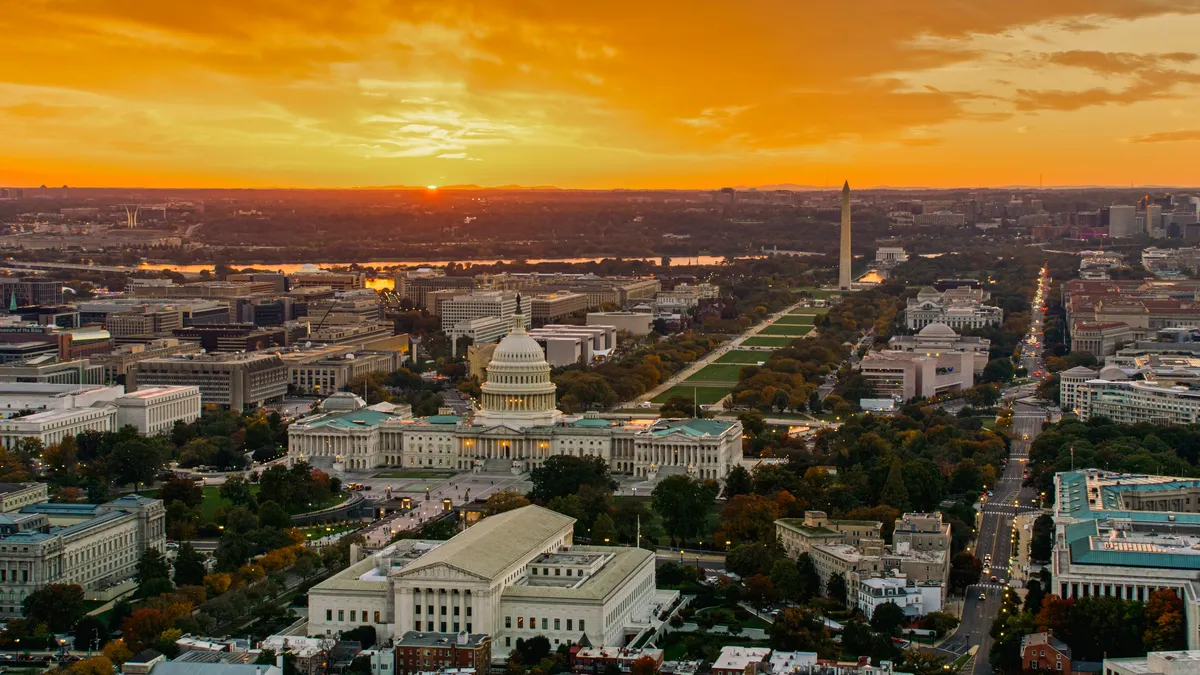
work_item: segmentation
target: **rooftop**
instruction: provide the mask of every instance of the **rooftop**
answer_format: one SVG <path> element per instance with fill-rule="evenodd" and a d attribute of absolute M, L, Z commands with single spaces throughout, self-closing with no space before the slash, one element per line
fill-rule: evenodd
<path fill-rule="evenodd" d="M 403 571 L 407 572 L 443 565 L 491 580 L 534 549 L 559 533 L 572 528 L 575 519 L 535 505 L 531 505 L 486 518 L 422 556 Z"/>
<path fill-rule="evenodd" d="M 447 647 L 453 645 L 461 647 L 477 647 L 490 640 L 489 634 L 445 633 L 426 633 L 410 631 L 403 634 L 395 643 L 395 647 Z"/>

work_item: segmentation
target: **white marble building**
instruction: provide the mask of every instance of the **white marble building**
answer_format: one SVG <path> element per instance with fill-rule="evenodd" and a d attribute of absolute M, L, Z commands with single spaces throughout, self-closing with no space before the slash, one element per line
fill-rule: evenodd
<path fill-rule="evenodd" d="M 527 333 L 518 314 L 510 333 L 497 346 L 487 370 L 489 379 L 482 387 L 482 410 L 472 419 L 443 414 L 413 420 L 406 410 L 383 410 L 376 406 L 334 411 L 323 406 L 323 414 L 301 420 L 289 427 L 289 461 L 332 462 L 335 468 L 366 469 L 387 466 L 464 470 L 486 467 L 528 471 L 555 455 L 603 457 L 612 472 L 652 478 L 661 474 L 684 473 L 707 479 L 723 479 L 741 456 L 741 422 L 704 419 L 660 420 L 653 422 L 603 419 L 594 414 L 568 417 L 556 409 L 555 390 L 543 350 Z"/>
<path fill-rule="evenodd" d="M 639 548 L 572 546 L 574 519 L 534 505 L 486 518 L 446 542 L 401 541 L 314 587 L 310 592 L 309 635 L 332 635 L 364 625 L 373 625 L 379 633 L 398 637 L 409 631 L 444 633 L 484 633 L 492 635 L 494 653 L 507 654 L 517 639 L 543 635 L 554 645 L 578 643 L 585 634 L 592 645 L 623 646 L 626 637 L 646 627 L 667 598 L 656 600 L 653 553 Z"/>

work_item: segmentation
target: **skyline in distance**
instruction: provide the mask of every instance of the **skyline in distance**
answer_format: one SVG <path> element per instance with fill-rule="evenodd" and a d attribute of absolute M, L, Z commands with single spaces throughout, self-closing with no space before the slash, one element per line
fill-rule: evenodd
<path fill-rule="evenodd" d="M 1200 26 L 1200 4 L 1178 0 L 1010 2 L 1000 7 L 866 1 L 856 11 L 775 1 L 737 9 L 721 3 L 610 4 L 600 8 L 521 1 L 503 6 L 462 2 L 286 7 L 218 0 L 199 7 L 173 7 L 144 2 L 91 2 L 15 5 L 0 17 L 0 27 L 14 36 L 0 86 L 0 185 L 345 188 L 402 185 L 555 186 L 563 188 L 710 189 L 726 186 L 835 186 L 845 178 L 857 188 L 1200 185 L 1200 171 L 1188 154 L 1200 137 L 1200 61 L 1189 39 Z"/>

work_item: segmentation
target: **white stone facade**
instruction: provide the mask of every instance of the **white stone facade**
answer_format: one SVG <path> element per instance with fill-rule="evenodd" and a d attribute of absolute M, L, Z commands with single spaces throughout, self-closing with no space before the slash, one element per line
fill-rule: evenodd
<path fill-rule="evenodd" d="M 628 634 L 649 623 L 654 607 L 654 557 L 650 552 L 635 548 L 572 546 L 574 519 L 532 505 L 485 519 L 445 543 L 403 541 L 352 567 L 310 590 L 309 634 L 330 636 L 366 623 L 397 637 L 408 631 L 450 633 L 462 631 L 491 634 L 494 653 L 507 653 L 518 639 L 543 635 L 558 645 L 578 642 L 586 634 L 592 645 L 622 646 Z"/>
<path fill-rule="evenodd" d="M 11 418 L 0 421 L 0 446 L 11 449 L 24 438 L 38 439 L 45 448 L 60 443 L 66 436 L 73 436 L 89 431 L 104 433 L 116 430 L 117 410 L 112 404 L 95 407 L 52 410 L 18 418 Z"/>
<path fill-rule="evenodd" d="M 169 433 L 177 422 L 190 423 L 201 417 L 201 394 L 199 388 L 194 386 L 162 386 L 160 387 L 144 387 L 139 390 L 116 399 L 118 427 L 133 426 L 143 435 L 157 435 Z"/>

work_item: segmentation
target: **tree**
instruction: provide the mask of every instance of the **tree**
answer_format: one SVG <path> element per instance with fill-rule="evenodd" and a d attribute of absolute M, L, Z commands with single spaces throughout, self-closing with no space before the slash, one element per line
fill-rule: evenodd
<path fill-rule="evenodd" d="M 114 671 L 114 664 L 107 656 L 99 655 L 72 664 L 68 670 L 71 675 L 111 675 Z"/>
<path fill-rule="evenodd" d="M 799 555 L 796 560 L 796 564 L 799 577 L 800 591 L 799 601 L 805 602 L 816 596 L 820 593 L 821 581 L 819 573 L 816 569 L 809 553 L 806 552 Z"/>
<path fill-rule="evenodd" d="M 1014 367 L 1011 359 L 1006 357 L 989 360 L 984 369 L 979 380 L 982 383 L 989 383 L 1008 382 L 1014 377 Z"/>
<path fill-rule="evenodd" d="M 826 596 L 831 600 L 836 602 L 840 605 L 845 606 L 847 599 L 847 586 L 844 577 L 836 571 L 832 572 L 826 584 Z"/>
<path fill-rule="evenodd" d="M 979 581 L 983 568 L 982 562 L 972 554 L 964 551 L 957 554 L 952 558 L 949 576 L 949 584 L 952 592 L 964 592 L 967 587 Z"/>
<path fill-rule="evenodd" d="M 756 574 L 745 581 L 746 591 L 746 598 L 755 608 L 760 610 L 774 601 L 775 595 L 775 589 L 770 578 L 764 575 Z"/>
<path fill-rule="evenodd" d="M 786 556 L 775 561 L 770 572 L 770 579 L 779 598 L 795 602 L 803 599 L 803 591 L 802 582 L 797 564 Z"/>
<path fill-rule="evenodd" d="M 1167 651 L 1186 649 L 1185 621 L 1183 601 L 1170 589 L 1160 589 L 1151 593 L 1144 609 L 1145 630 L 1143 640 L 1146 651 Z"/>
<path fill-rule="evenodd" d="M 133 652 L 126 644 L 124 638 L 119 638 L 104 645 L 103 651 L 103 655 L 108 658 L 111 662 L 118 665 L 122 665 L 133 656 Z"/>
<path fill-rule="evenodd" d="M 592 526 L 590 540 L 595 545 L 606 545 L 615 544 L 617 535 L 615 524 L 611 516 L 606 513 L 602 513 L 597 517 L 595 522 Z"/>
<path fill-rule="evenodd" d="M 70 630 L 86 613 L 84 592 L 80 586 L 71 584 L 49 584 L 25 597 L 22 604 L 26 620 L 32 625 L 45 624 L 51 632 L 60 633 Z"/>
<path fill-rule="evenodd" d="M 140 650 L 151 645 L 158 639 L 162 632 L 171 628 L 172 621 L 166 613 L 158 609 L 148 608 L 142 608 L 136 610 L 122 622 L 123 639 L 127 640 L 130 648 Z"/>
<path fill-rule="evenodd" d="M 634 660 L 630 665 L 630 675 L 654 675 L 658 672 L 657 663 L 655 659 L 649 656 L 643 656 Z"/>
<path fill-rule="evenodd" d="M 731 499 L 736 496 L 750 494 L 752 490 L 752 486 L 750 473 L 740 464 L 735 464 L 726 477 L 724 488 L 724 495 L 727 499 Z"/>
<path fill-rule="evenodd" d="M 817 653 L 820 658 L 837 658 L 841 651 L 831 638 L 823 620 L 816 610 L 807 606 L 788 607 L 781 611 L 769 630 L 772 648 L 785 651 L 812 651 Z"/>
<path fill-rule="evenodd" d="M 376 644 L 377 638 L 376 628 L 371 625 L 363 625 L 349 631 L 344 631 L 341 636 L 341 640 L 355 641 L 360 643 L 362 649 L 369 649 Z"/>
<path fill-rule="evenodd" d="M 748 577 L 759 574 L 764 575 L 769 574 L 775 562 L 782 554 L 777 542 L 770 543 L 752 542 L 744 544 L 735 545 L 728 550 L 726 556 L 726 565 L 729 570 L 743 577 Z"/>
<path fill-rule="evenodd" d="M 529 494 L 531 500 L 544 504 L 557 497 L 577 494 L 583 485 L 591 485 L 612 491 L 618 486 L 611 477 L 608 464 L 602 457 L 578 457 L 566 455 L 557 455 L 548 458 L 539 466 L 532 470 L 530 476 L 533 488 Z"/>
<path fill-rule="evenodd" d="M 904 610 L 898 605 L 892 602 L 885 602 L 874 609 L 871 618 L 871 626 L 873 630 L 892 636 L 897 636 L 905 621 Z"/>
<path fill-rule="evenodd" d="M 76 625 L 73 633 L 75 640 L 76 649 L 88 649 L 95 651 L 108 642 L 110 633 L 105 622 L 94 616 L 83 616 Z"/>
<path fill-rule="evenodd" d="M 136 567 L 135 578 L 138 584 L 137 597 L 150 597 L 172 590 L 171 580 L 171 568 L 162 553 L 153 548 L 147 548 L 140 557 Z"/>
<path fill-rule="evenodd" d="M 244 506 L 250 504 L 253 498 L 249 483 L 240 475 L 234 475 L 227 478 L 220 488 L 219 493 L 222 498 L 228 500 L 235 506 Z"/>
<path fill-rule="evenodd" d="M 158 497 L 166 504 L 176 501 L 180 502 L 191 508 L 199 506 L 203 499 L 202 489 L 193 479 L 172 474 L 159 488 Z"/>
<path fill-rule="evenodd" d="M 1050 562 L 1055 533 L 1053 518 L 1048 515 L 1042 514 L 1033 522 L 1030 544 L 1030 557 L 1032 562 Z"/>
<path fill-rule="evenodd" d="M 195 549 L 190 542 L 184 542 L 180 547 L 173 564 L 174 570 L 174 582 L 176 586 L 203 586 L 205 573 L 204 559 Z"/>
<path fill-rule="evenodd" d="M 935 611 L 926 615 L 924 619 L 924 628 L 934 631 L 936 637 L 940 638 L 951 632 L 960 624 L 960 620 L 953 613 L 946 611 Z"/>
<path fill-rule="evenodd" d="M 288 529 L 292 527 L 292 522 L 284 508 L 277 503 L 269 500 L 262 503 L 259 508 L 258 515 L 258 527 L 263 528 Z"/>
<path fill-rule="evenodd" d="M 1045 598 L 1045 593 L 1041 581 L 1035 578 L 1030 580 L 1027 584 L 1027 591 L 1023 605 L 1023 611 L 1031 615 L 1035 615 L 1040 611 Z"/>
<path fill-rule="evenodd" d="M 494 493 L 488 497 L 484 507 L 484 512 L 485 516 L 489 516 L 494 515 L 530 505 L 531 502 L 514 489 L 513 491 L 502 491 Z"/>
<path fill-rule="evenodd" d="M 538 635 L 528 639 L 517 638 L 515 650 L 520 657 L 520 663 L 532 666 L 539 663 L 550 655 L 551 651 L 551 645 L 549 639 L 542 635 Z"/>
<path fill-rule="evenodd" d="M 905 484 L 901 462 L 897 459 L 892 462 L 882 491 L 880 495 L 880 502 L 897 509 L 903 513 L 909 510 L 909 494 Z"/>
<path fill-rule="evenodd" d="M 662 517 L 664 528 L 671 537 L 682 542 L 699 534 L 707 519 L 707 510 L 717 495 L 718 485 L 712 481 L 702 481 L 685 475 L 674 475 L 661 480 L 652 493 L 652 504 L 655 511 Z"/>

